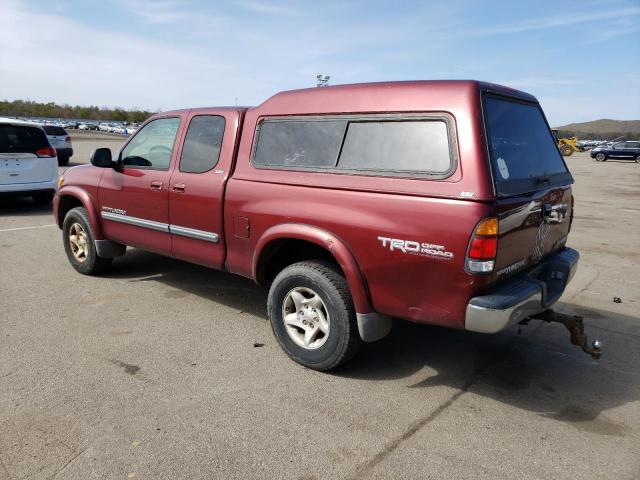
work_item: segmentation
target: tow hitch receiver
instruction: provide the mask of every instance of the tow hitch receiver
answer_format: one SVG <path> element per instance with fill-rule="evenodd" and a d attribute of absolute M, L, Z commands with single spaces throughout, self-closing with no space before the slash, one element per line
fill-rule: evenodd
<path fill-rule="evenodd" d="M 562 324 L 570 331 L 570 340 L 572 344 L 581 347 L 583 351 L 595 359 L 599 359 L 601 355 L 602 342 L 595 339 L 589 347 L 587 337 L 584 332 L 583 316 L 569 315 L 556 312 L 551 309 L 547 310 L 523 320 L 520 324 L 525 325 L 531 320 L 541 320 L 549 323 L 553 322 Z"/>

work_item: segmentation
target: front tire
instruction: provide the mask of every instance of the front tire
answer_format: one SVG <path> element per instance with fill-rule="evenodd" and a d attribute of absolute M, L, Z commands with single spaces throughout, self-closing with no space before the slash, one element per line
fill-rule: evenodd
<path fill-rule="evenodd" d="M 267 310 L 274 334 L 283 349 L 291 359 L 302 365 L 315 370 L 326 371 L 335 368 L 349 360 L 357 352 L 361 345 L 361 340 L 358 331 L 355 311 L 347 282 L 336 266 L 328 262 L 315 260 L 301 262 L 291 265 L 280 272 L 272 284 L 269 292 Z"/>
<path fill-rule="evenodd" d="M 573 149 L 570 147 L 566 145 L 561 148 L 561 154 L 564 156 L 571 156 L 573 152 Z"/>
<path fill-rule="evenodd" d="M 596 161 L 601 162 L 605 161 L 607 160 L 607 156 L 603 153 L 597 153 L 595 157 Z"/>
<path fill-rule="evenodd" d="M 63 241 L 66 254 L 69 261 L 75 270 L 86 275 L 96 275 L 105 272 L 110 266 L 113 259 L 99 257 L 95 245 L 95 237 L 85 208 L 81 207 L 77 207 L 70 210 L 66 215 L 63 224 Z"/>

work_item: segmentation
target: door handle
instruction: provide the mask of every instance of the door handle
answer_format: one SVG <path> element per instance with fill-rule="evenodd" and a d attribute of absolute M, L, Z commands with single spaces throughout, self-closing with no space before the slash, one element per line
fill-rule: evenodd
<path fill-rule="evenodd" d="M 185 192 L 186 188 L 186 184 L 182 183 L 175 183 L 172 188 L 174 192 L 183 193 Z"/>
<path fill-rule="evenodd" d="M 156 181 L 152 181 L 150 185 L 151 190 L 161 190 L 163 185 L 163 182 L 158 180 L 154 180 Z"/>

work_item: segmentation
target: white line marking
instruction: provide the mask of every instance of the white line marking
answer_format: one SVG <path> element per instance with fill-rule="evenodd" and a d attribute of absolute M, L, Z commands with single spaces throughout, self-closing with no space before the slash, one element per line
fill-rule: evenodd
<path fill-rule="evenodd" d="M 24 230 L 42 228 L 56 226 L 56 224 L 45 224 L 47 225 L 29 226 L 25 227 L 21 227 L 5 229 L 0 229 L 0 232 L 7 232 Z"/>

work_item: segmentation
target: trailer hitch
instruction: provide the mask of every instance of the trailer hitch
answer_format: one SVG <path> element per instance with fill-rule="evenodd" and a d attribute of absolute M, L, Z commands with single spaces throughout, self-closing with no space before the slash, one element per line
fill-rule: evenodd
<path fill-rule="evenodd" d="M 589 347 L 587 337 L 584 332 L 583 316 L 569 315 L 556 312 L 551 309 L 549 309 L 531 316 L 520 322 L 521 325 L 526 325 L 531 320 L 541 320 L 550 323 L 560 323 L 564 325 L 570 333 L 570 340 L 572 344 L 581 347 L 581 349 L 595 359 L 599 359 L 601 355 L 602 342 L 595 339 Z"/>

